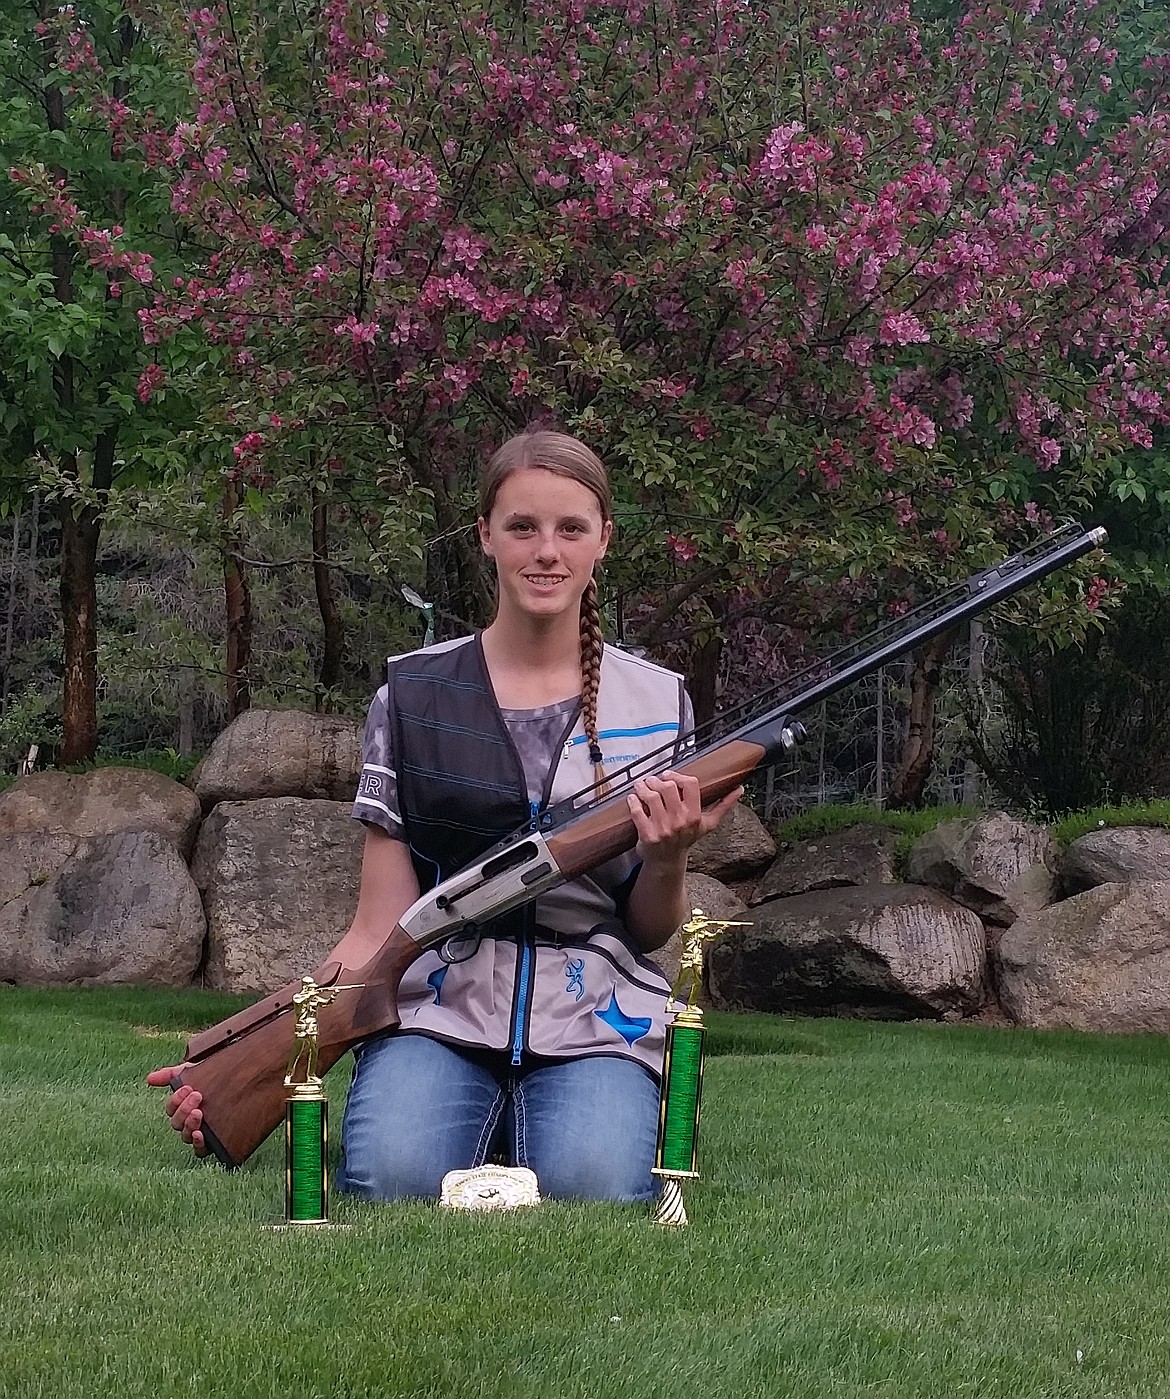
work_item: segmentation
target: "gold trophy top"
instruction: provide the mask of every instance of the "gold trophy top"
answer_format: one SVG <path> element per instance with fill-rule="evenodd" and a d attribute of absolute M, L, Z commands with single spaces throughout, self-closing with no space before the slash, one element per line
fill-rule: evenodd
<path fill-rule="evenodd" d="M 749 926 L 748 922 L 708 918 L 700 908 L 693 908 L 690 920 L 681 926 L 682 946 L 677 975 L 670 996 L 670 1002 L 684 1002 L 675 1019 L 701 1023 L 702 1011 L 696 1004 L 701 988 L 705 944 L 713 941 L 726 929 L 733 926 Z M 685 999 L 682 993 L 684 986 L 688 987 Z"/>
<path fill-rule="evenodd" d="M 285 1087 L 313 1092 L 319 1089 L 322 1082 L 317 1072 L 319 1024 L 317 1014 L 320 1008 L 332 1002 L 341 991 L 361 989 L 359 985 L 339 985 L 321 989 L 309 974 L 301 978 L 301 989 L 292 996 L 292 1004 L 295 1010 L 294 1040 L 284 1080 Z M 304 1061 L 304 1078 L 296 1077 L 303 1057 Z"/>

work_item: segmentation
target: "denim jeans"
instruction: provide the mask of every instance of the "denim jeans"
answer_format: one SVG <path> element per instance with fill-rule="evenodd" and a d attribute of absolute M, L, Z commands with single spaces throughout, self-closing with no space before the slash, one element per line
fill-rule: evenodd
<path fill-rule="evenodd" d="M 644 1068 L 628 1060 L 601 1056 L 512 1066 L 508 1053 L 460 1050 L 418 1034 L 398 1034 L 367 1043 L 359 1048 L 342 1129 L 343 1158 L 336 1188 L 363 1198 L 389 1200 L 406 1197 L 437 1198 L 446 1171 L 482 1165 L 492 1147 L 503 1148 L 511 1163 L 534 1170 L 542 1197 L 645 1202 L 658 1196 L 658 1179 L 652 1176 L 659 1102 L 658 1084 Z"/>

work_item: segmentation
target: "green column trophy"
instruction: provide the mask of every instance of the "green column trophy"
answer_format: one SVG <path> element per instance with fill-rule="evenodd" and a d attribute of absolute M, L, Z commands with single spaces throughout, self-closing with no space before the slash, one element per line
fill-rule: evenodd
<path fill-rule="evenodd" d="M 697 1142 L 703 1069 L 703 1039 L 706 1029 L 697 1001 L 701 988 L 704 946 L 728 927 L 747 924 L 709 918 L 697 907 L 689 921 L 682 926 L 683 943 L 678 972 L 668 1003 L 681 1005 L 667 1025 L 655 1165 L 652 1172 L 664 1181 L 653 1215 L 654 1222 L 669 1228 L 688 1224 L 680 1181 L 698 1178 Z M 687 987 L 685 1002 L 681 992 Z"/>
<path fill-rule="evenodd" d="M 287 1093 L 285 1109 L 285 1221 L 287 1225 L 317 1226 L 328 1225 L 328 1100 L 318 1073 L 318 1009 L 330 1003 L 341 990 L 358 989 L 350 986 L 318 987 L 311 975 L 302 977 L 301 989 L 291 997 L 295 1011 L 294 1042 L 284 1080 Z"/>

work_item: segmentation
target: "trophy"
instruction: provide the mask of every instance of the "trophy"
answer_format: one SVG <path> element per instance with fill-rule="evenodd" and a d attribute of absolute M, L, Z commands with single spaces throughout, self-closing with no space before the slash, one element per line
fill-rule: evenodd
<path fill-rule="evenodd" d="M 318 1071 L 318 1010 L 332 1001 L 342 990 L 361 989 L 355 986 L 334 986 L 323 990 L 306 974 L 292 1000 L 295 1011 L 294 1041 L 284 1080 L 287 1093 L 285 1108 L 285 1224 L 300 1226 L 328 1225 L 328 1175 L 327 1171 L 328 1103 Z"/>
<path fill-rule="evenodd" d="M 689 921 L 682 926 L 683 944 L 676 980 L 667 1004 L 680 1006 L 667 1026 L 655 1165 L 652 1172 L 664 1182 L 653 1216 L 655 1222 L 666 1227 L 680 1227 L 688 1224 L 680 1181 L 697 1178 L 697 1140 L 703 1067 L 704 1014 L 696 1003 L 701 989 L 704 946 L 727 928 L 748 923 L 708 919 L 701 909 L 695 908 Z"/>

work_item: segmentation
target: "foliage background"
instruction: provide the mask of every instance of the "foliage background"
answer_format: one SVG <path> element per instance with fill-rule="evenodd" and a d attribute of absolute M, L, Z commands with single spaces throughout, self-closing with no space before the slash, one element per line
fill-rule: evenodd
<path fill-rule="evenodd" d="M 418 642 L 423 620 L 401 597 L 406 583 L 434 602 L 440 636 L 482 620 L 491 597 L 470 529 L 473 466 L 507 431 L 550 415 L 602 449 L 616 478 L 620 544 L 603 584 L 610 634 L 686 671 L 701 715 L 746 696 L 839 635 L 857 631 L 1075 511 L 1111 526 L 1112 559 L 1063 576 L 997 628 L 991 651 L 954 652 L 939 713 L 942 751 L 908 802 L 972 787 L 971 755 L 1007 797 L 1052 808 L 1158 785 L 1169 736 L 1155 697 L 1169 668 L 1164 628 L 1167 392 L 1165 37 L 1155 8 L 1137 2 L 874 6 L 629 3 L 456 6 L 271 0 L 206 8 L 90 0 L 69 11 L 34 3 L 7 14 L 0 35 L 7 99 L 0 108 L 0 387 L 0 503 L 7 535 L 0 749 L 9 765 L 35 740 L 80 757 L 70 652 L 96 662 L 87 682 L 104 750 L 198 749 L 247 702 L 362 710 L 387 653 Z M 912 670 L 830 722 L 815 784 L 889 795 L 912 756 L 902 748 L 923 689 Z M 92 642 L 71 624 L 69 543 L 80 519 L 92 522 Z M 1081 718 L 1053 725 L 1061 675 Z M 1101 619 L 1119 607 L 1128 626 L 1098 636 Z"/>

